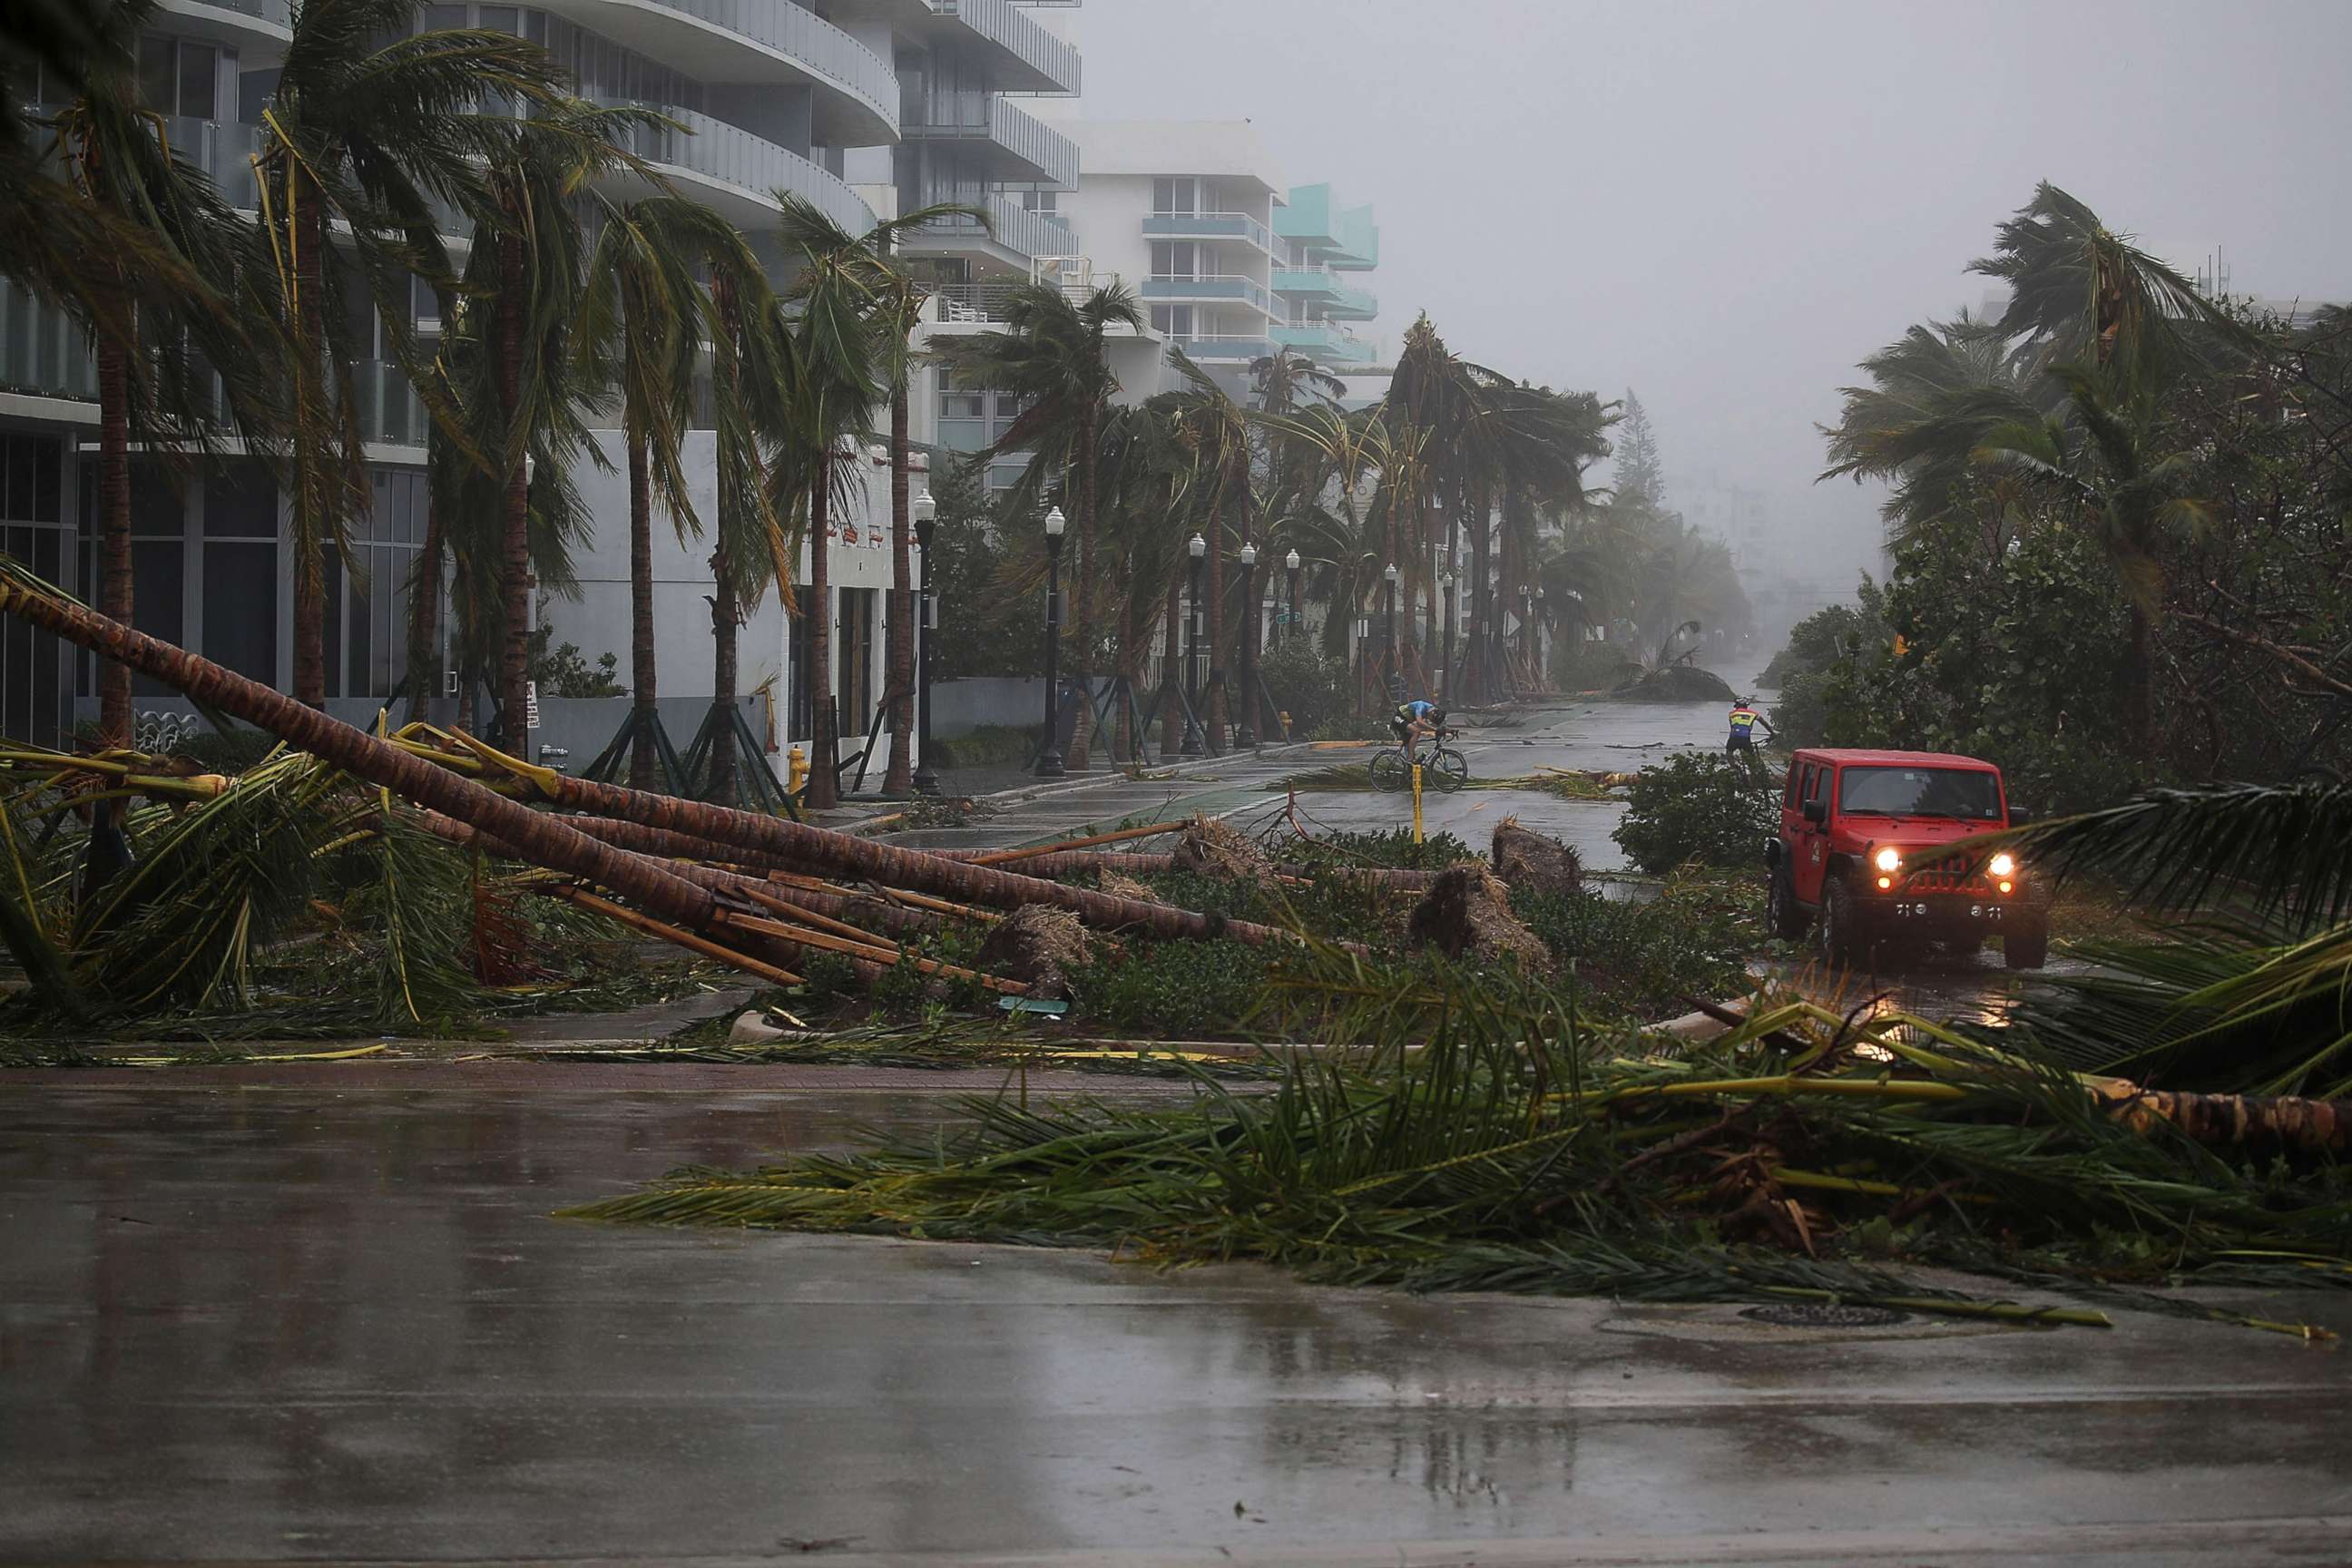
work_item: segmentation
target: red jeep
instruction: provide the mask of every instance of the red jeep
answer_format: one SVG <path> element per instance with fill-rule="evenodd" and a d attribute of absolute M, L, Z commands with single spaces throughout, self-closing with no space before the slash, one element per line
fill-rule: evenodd
<path fill-rule="evenodd" d="M 1886 751 L 1807 749 L 1795 753 L 1784 784 L 1779 833 L 1766 849 L 1769 876 L 1769 920 L 1775 935 L 1795 940 L 1814 925 L 1822 956 L 1834 965 L 1866 965 L 1879 952 L 1938 946 L 1951 952 L 1973 953 L 1989 936 L 2000 936 L 2008 968 L 2040 968 L 2046 960 L 2048 902 L 2041 889 L 2031 888 L 2013 851 L 1972 849 L 1969 842 L 2026 820 L 2007 804 L 2001 773 L 1991 763 L 1955 754 Z"/>

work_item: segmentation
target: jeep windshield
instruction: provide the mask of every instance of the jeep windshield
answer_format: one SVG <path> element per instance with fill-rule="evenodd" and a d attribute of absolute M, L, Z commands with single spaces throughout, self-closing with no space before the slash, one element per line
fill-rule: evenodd
<path fill-rule="evenodd" d="M 1988 772 L 1960 769 L 1883 766 L 1848 766 L 1840 775 L 1838 804 L 1841 814 L 1857 816 L 1933 817 L 1999 823 L 2001 819 L 2001 804 L 1997 774 Z"/>

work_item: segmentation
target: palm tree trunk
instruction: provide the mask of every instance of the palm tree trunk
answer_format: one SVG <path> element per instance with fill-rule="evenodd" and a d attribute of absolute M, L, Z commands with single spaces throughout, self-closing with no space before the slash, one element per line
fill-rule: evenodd
<path fill-rule="evenodd" d="M 134 624 L 128 412 L 129 379 L 126 350 L 110 335 L 101 334 L 96 351 L 100 408 L 100 482 L 101 605 L 106 615 L 126 626 Z M 127 665 L 105 660 L 100 664 L 100 745 L 128 750 L 134 742 L 131 668 Z"/>
<path fill-rule="evenodd" d="M 2127 605 L 2128 634 L 2125 670 L 2126 689 L 2126 722 L 2132 744 L 2141 760 L 2152 760 L 2157 751 L 2157 740 L 2153 710 L 2153 630 L 2151 617 L 2136 600 Z"/>
<path fill-rule="evenodd" d="M 444 510 L 428 484 L 427 528 L 411 584 L 411 607 L 407 650 L 408 719 L 413 722 L 424 721 L 441 669 L 435 635 L 438 624 L 442 559 L 446 549 Z"/>
<path fill-rule="evenodd" d="M 1122 595 L 1119 614 L 1120 621 L 1115 651 L 1116 670 L 1120 685 L 1119 727 L 1115 749 L 1127 758 L 1130 766 L 1140 764 L 1141 756 L 1141 733 L 1134 691 L 1140 674 L 1140 617 L 1130 592 Z"/>
<path fill-rule="evenodd" d="M 1465 689 L 1470 702 L 1482 703 L 1493 700 L 1490 684 L 1492 626 L 1492 601 L 1489 579 L 1489 562 L 1491 518 L 1483 508 L 1472 531 L 1472 567 L 1473 582 L 1471 631 L 1468 639 L 1470 679 Z"/>
<path fill-rule="evenodd" d="M 718 907 L 711 894 L 669 873 L 656 861 L 620 850 L 583 835 L 560 819 L 398 748 L 271 689 L 14 577 L 0 581 L 0 608 L 91 652 L 124 664 L 232 718 L 246 721 L 353 776 L 495 837 L 539 865 L 593 881 L 678 924 L 699 928 L 714 923 Z"/>
<path fill-rule="evenodd" d="M 723 522 L 711 560 L 713 571 L 712 625 L 714 640 L 713 731 L 709 760 L 709 792 L 711 801 L 729 807 L 738 799 L 737 747 L 731 715 L 738 696 L 740 630 L 739 596 L 736 585 L 737 567 Z"/>
<path fill-rule="evenodd" d="M 298 548 L 308 547 L 294 571 L 292 672 L 296 700 L 322 710 L 325 700 L 325 549 L 333 531 L 327 497 L 341 481 L 327 467 L 341 462 L 341 454 L 317 438 L 314 425 L 296 413 L 296 505 L 306 513 L 297 527 Z M 325 223 L 315 199 L 306 199 L 307 184 L 296 183 L 288 228 L 296 242 L 297 352 L 306 363 L 296 381 L 297 395 L 327 401 L 332 383 L 325 374 L 325 335 L 321 254 L 325 242 Z M 328 409 L 310 410 L 314 418 L 331 417 Z"/>
<path fill-rule="evenodd" d="M 1178 756 L 1181 742 L 1180 691 L 1184 676 L 1180 630 L 1182 578 L 1171 572 L 1166 596 L 1162 670 L 1162 689 L 1165 695 L 1160 705 L 1161 762 L 1165 763 Z"/>
<path fill-rule="evenodd" d="M 515 426 L 520 406 L 524 334 L 525 258 L 521 237 L 509 235 L 501 239 L 500 286 L 499 397 L 505 426 L 501 581 L 504 623 L 500 679 L 503 743 L 509 752 L 528 757 L 529 745 L 527 690 L 530 602 L 529 506 L 526 442 Z"/>
<path fill-rule="evenodd" d="M 890 752 L 882 786 L 885 794 L 902 795 L 911 793 L 915 618 L 911 582 L 908 390 L 902 377 L 893 385 L 890 402 L 890 437 L 893 585 L 887 618 L 887 684 L 890 694 Z"/>
<path fill-rule="evenodd" d="M 1089 673 L 1093 646 L 1094 573 L 1097 491 L 1096 447 L 1098 425 L 1097 411 L 1090 405 L 1081 415 L 1073 468 L 1078 520 L 1077 580 L 1075 593 L 1076 623 L 1070 664 L 1082 697 L 1074 721 L 1072 741 L 1065 755 L 1066 771 L 1083 771 L 1089 768 L 1093 715 Z"/>
<path fill-rule="evenodd" d="M 807 805 L 821 810 L 838 805 L 837 750 L 831 663 L 833 611 L 829 576 L 829 451 L 820 451 L 811 481 L 809 513 L 809 586 L 811 594 L 808 686 L 811 712 L 811 769 L 804 799 Z"/>
<path fill-rule="evenodd" d="M 660 773 L 660 759 L 656 739 L 657 718 L 657 675 L 654 625 L 652 519 L 648 446 L 645 432 L 632 420 L 626 434 L 630 513 L 631 665 L 635 724 L 629 774 L 632 787 L 644 791 L 655 788 Z"/>
<path fill-rule="evenodd" d="M 1213 499 L 1208 521 L 1207 540 L 1206 637 L 1210 665 L 1203 699 L 1206 749 L 1213 754 L 1223 754 L 1225 749 L 1224 720 L 1226 710 L 1224 684 L 1223 546 L 1220 503 Z"/>

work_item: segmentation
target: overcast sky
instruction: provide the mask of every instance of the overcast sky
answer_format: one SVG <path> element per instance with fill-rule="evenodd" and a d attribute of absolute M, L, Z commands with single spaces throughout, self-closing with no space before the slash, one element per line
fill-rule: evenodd
<path fill-rule="evenodd" d="M 2352 298 L 2351 0 L 1968 3 L 1843 0 L 1087 0 L 1067 22 L 1085 54 L 1087 118 L 1252 119 L 1294 184 L 1330 179 L 1349 202 L 1372 202 L 1382 231 L 1379 331 L 1391 345 L 1420 308 L 1464 356 L 1558 387 L 1639 392 L 1658 429 L 1671 488 L 1714 473 L 1766 492 L 1779 521 L 1867 540 L 1874 500 L 1846 483 L 1811 488 L 1822 457 L 1815 425 L 1832 418 L 1854 362 L 1916 321 L 1979 303 L 1987 285 L 1963 269 L 1990 247 L 1994 226 L 2047 177 L 2187 270 L 2225 247 L 2239 293 Z"/>

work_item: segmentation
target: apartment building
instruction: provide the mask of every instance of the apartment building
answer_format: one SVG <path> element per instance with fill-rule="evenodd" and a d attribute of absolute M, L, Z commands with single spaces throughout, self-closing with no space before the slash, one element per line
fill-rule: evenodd
<path fill-rule="evenodd" d="M 1379 230 L 1370 205 L 1345 207 L 1328 184 L 1291 187 L 1274 215 L 1273 230 L 1280 248 L 1271 283 L 1282 316 L 1271 331 L 1276 341 L 1339 374 L 1370 369 L 1381 358 L 1380 344 L 1358 335 L 1352 323 L 1370 321 L 1380 313 L 1377 298 L 1358 280 L 1379 264 Z"/>
<path fill-rule="evenodd" d="M 677 187 L 735 221 L 779 269 L 773 191 L 793 191 L 860 233 L 880 216 L 946 200 L 984 207 L 992 222 L 936 225 L 906 245 L 960 288 L 1026 277 L 1038 257 L 1071 255 L 1076 246 L 1054 206 L 1077 179 L 1077 146 L 1014 100 L 1078 91 L 1080 59 L 1042 8 L 1002 0 L 544 0 L 530 5 L 466 2 L 426 5 L 422 26 L 473 26 L 516 33 L 549 47 L 592 100 L 656 107 L 677 126 L 640 131 L 634 149 Z M 133 550 L 138 624 L 255 678 L 290 686 L 292 574 L 286 503 L 266 468 L 233 464 L 179 479 L 144 463 L 135 472 Z M 0 544 L 73 591 L 93 595 L 95 380 L 89 352 L 73 325 L 23 291 L 0 284 Z M 330 562 L 329 706 L 364 720 L 406 673 L 407 584 L 424 535 L 425 417 L 397 368 L 379 357 L 354 366 L 376 503 L 357 534 L 363 571 Z M 289 0 L 163 0 L 142 47 L 145 91 L 177 150 L 201 162 L 233 203 L 251 209 L 257 122 L 292 33 Z M 885 479 L 838 519 L 835 559 L 845 730 L 862 730 L 878 691 L 883 591 L 889 583 Z M 579 475 L 596 528 L 578 554 L 579 596 L 541 604 L 540 620 L 588 655 L 628 652 L 625 486 L 593 471 Z M 96 709 L 89 663 L 16 626 L 0 634 L 0 731 L 50 742 Z M 707 546 L 657 530 L 666 693 L 709 692 Z M 806 670 L 773 596 L 743 629 L 743 686 L 782 693 L 777 730 L 805 734 Z M 170 712 L 184 705 L 142 686 L 140 706 Z M 429 291 L 408 307 L 431 331 Z"/>

